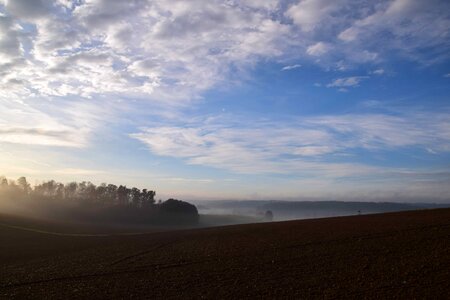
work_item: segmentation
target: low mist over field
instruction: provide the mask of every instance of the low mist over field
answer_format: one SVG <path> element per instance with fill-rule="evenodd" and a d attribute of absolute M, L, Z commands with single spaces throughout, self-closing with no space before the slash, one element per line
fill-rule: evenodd
<path fill-rule="evenodd" d="M 79 222 L 128 226 L 133 225 L 164 226 L 197 226 L 199 217 L 197 209 L 194 205 L 175 199 L 170 199 L 163 201 L 155 199 L 155 191 L 145 189 L 129 188 L 123 185 L 118 186 L 104 183 L 98 186 L 84 181 L 80 183 L 72 182 L 65 184 L 51 180 L 38 185 L 32 186 L 28 183 L 25 177 L 21 177 L 16 181 L 0 177 L 0 205 L 1 213 L 34 218 L 38 218 L 56 221 Z"/>
<path fill-rule="evenodd" d="M 197 205 L 200 214 L 225 215 L 238 217 L 243 216 L 251 217 L 255 220 L 263 220 L 266 212 L 271 211 L 274 217 L 270 220 L 279 221 L 302 219 L 321 218 L 330 217 L 369 214 L 410 210 L 431 209 L 450 207 L 450 204 L 422 203 L 375 202 L 365 201 L 328 201 L 324 200 L 320 201 L 278 201 L 247 200 L 243 201 L 229 200 L 223 200 L 221 201 L 191 201 Z"/>
<path fill-rule="evenodd" d="M 412 210 L 450 207 L 450 204 L 422 203 L 377 202 L 363 201 L 301 201 L 247 200 L 243 201 L 233 200 L 219 200 L 211 201 L 193 200 L 189 202 L 172 199 L 165 201 L 155 199 L 156 192 L 152 190 L 134 188 L 129 188 L 123 185 L 118 186 L 104 183 L 97 186 L 90 182 L 72 182 L 65 184 L 56 182 L 52 180 L 33 186 L 28 183 L 26 177 L 21 177 L 17 180 L 9 180 L 0 176 L 0 205 L 1 213 L 13 215 L 59 221 L 80 222 L 96 224 L 107 224 L 119 226 L 141 225 L 154 226 L 204 227 L 250 223 L 331 217 Z"/>

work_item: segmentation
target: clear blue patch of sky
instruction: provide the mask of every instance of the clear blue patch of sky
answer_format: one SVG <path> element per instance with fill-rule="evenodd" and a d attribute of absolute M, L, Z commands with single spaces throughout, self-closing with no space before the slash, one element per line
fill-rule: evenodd
<path fill-rule="evenodd" d="M 400 105 L 420 107 L 425 107 L 429 110 L 438 109 L 446 106 L 449 102 L 450 84 L 450 78 L 444 76 L 450 68 L 448 64 L 424 68 L 407 61 L 395 63 L 395 68 L 387 67 L 384 74 L 380 75 L 370 74 L 377 68 L 353 70 L 346 72 L 328 71 L 316 66 L 305 64 L 298 68 L 282 71 L 282 65 L 274 63 L 264 63 L 255 68 L 252 73 L 252 79 L 231 88 L 212 89 L 204 94 L 205 102 L 196 108 L 198 112 L 210 114 L 219 113 L 223 110 L 229 113 L 246 114 L 250 116 L 263 115 L 280 116 L 285 115 L 292 116 L 335 115 L 353 112 L 363 109 L 367 110 L 367 106 L 362 108 L 361 103 L 369 101 L 377 101 L 388 105 Z M 344 87 L 348 92 L 340 92 L 338 87 L 326 87 L 335 79 L 354 76 L 369 76 L 360 81 L 359 86 L 351 87 Z"/>

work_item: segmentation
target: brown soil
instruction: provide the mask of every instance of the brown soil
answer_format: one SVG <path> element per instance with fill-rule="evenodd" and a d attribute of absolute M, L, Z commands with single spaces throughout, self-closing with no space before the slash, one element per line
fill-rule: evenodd
<path fill-rule="evenodd" d="M 44 298 L 48 299 L 125 298 L 190 298 L 194 299 L 277 298 L 303 299 L 316 298 L 353 298 L 450 299 L 450 209 L 420 211 L 246 225 L 128 235 L 68 236 L 29 231 L 14 226 L 14 218 L 0 218 L 0 265 L 0 298 Z M 61 233 L 61 227 L 47 223 L 44 228 Z"/>

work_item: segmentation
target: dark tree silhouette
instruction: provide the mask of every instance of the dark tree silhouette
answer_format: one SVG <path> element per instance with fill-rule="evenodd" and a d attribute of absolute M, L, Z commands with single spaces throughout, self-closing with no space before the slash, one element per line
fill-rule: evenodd
<path fill-rule="evenodd" d="M 27 194 L 29 193 L 31 188 L 27 181 L 25 177 L 20 177 L 17 181 L 18 186 Z"/>
<path fill-rule="evenodd" d="M 25 177 L 20 177 L 16 182 L 12 180 L 8 180 L 4 177 L 0 177 L 0 197 L 3 199 L 8 199 L 19 202 L 27 199 L 27 204 L 34 204 L 36 208 L 49 207 L 58 212 L 70 210 L 70 216 L 78 214 L 90 215 L 94 218 L 112 220 L 117 219 L 123 221 L 149 222 L 153 220 L 160 220 L 166 218 L 170 215 L 176 216 L 176 220 L 187 217 L 194 221 L 198 216 L 197 208 L 193 205 L 179 200 L 171 199 L 164 202 L 155 202 L 155 191 L 144 189 L 141 190 L 135 187 L 129 188 L 124 185 L 117 186 L 113 184 L 109 184 L 103 183 L 97 186 L 90 182 L 84 181 L 80 183 L 72 182 L 66 184 L 55 182 L 53 179 L 31 187 Z"/>

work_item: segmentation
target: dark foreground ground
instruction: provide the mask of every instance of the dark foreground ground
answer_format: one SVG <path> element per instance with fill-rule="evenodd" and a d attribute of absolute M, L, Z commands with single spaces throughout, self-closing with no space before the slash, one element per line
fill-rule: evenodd
<path fill-rule="evenodd" d="M 0 216 L 0 268 L 0 298 L 44 298 L 48 299 L 123 298 L 191 298 L 195 299 L 240 298 L 290 298 L 294 299 L 317 298 L 355 298 L 450 299 L 450 209 L 431 210 L 273 223 L 257 224 L 128 235 L 113 230 L 113 235 L 102 235 L 100 228 L 79 228 L 87 236 L 50 234 L 43 231 L 73 234 L 75 229 L 49 223 L 27 222 Z M 43 232 L 28 231 L 23 228 L 36 229 Z"/>

